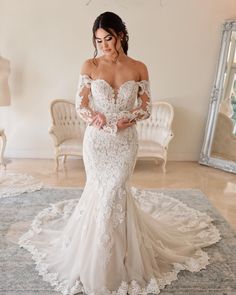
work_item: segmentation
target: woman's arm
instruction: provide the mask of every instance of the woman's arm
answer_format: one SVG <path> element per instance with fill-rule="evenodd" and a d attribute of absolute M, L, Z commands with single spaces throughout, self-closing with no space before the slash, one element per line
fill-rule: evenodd
<path fill-rule="evenodd" d="M 150 117 L 151 113 L 151 100 L 150 87 L 148 71 L 146 65 L 140 62 L 138 62 L 139 66 L 140 76 L 140 82 L 138 82 L 138 84 L 140 88 L 138 94 L 138 107 L 130 111 L 132 115 L 130 121 L 138 121 L 146 119 Z"/>
<path fill-rule="evenodd" d="M 89 79 L 91 67 L 91 63 L 90 60 L 86 60 L 88 61 L 85 61 L 82 67 L 81 73 L 79 77 L 79 81 L 76 96 L 76 108 L 77 112 L 82 119 L 86 122 L 91 124 L 93 121 L 96 114 L 90 105 L 91 97 L 91 80 Z"/>
<path fill-rule="evenodd" d="M 140 75 L 140 82 L 138 82 L 139 87 L 138 96 L 138 106 L 134 109 L 125 114 L 124 113 L 124 118 L 118 119 L 117 124 L 118 130 L 120 129 L 124 129 L 131 126 L 137 122 L 138 121 L 146 119 L 151 115 L 151 101 L 150 86 L 148 72 L 147 68 L 144 63 L 138 62 L 137 61 L 137 65 Z"/>
<path fill-rule="evenodd" d="M 83 65 L 81 71 L 78 88 L 76 95 L 76 108 L 77 112 L 82 119 L 90 125 L 92 125 L 99 129 L 103 129 L 106 132 L 112 134 L 116 134 L 117 130 L 116 121 L 115 123 L 113 119 L 107 120 L 104 114 L 100 112 L 95 111 L 91 105 L 92 98 L 91 87 L 91 81 L 92 83 L 91 75 L 94 65 L 91 60 L 87 60 Z"/>

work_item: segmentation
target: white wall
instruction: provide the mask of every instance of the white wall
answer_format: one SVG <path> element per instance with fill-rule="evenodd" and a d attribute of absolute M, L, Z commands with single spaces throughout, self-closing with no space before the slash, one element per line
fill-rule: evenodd
<path fill-rule="evenodd" d="M 0 0 L 0 54 L 11 61 L 12 71 L 10 81 L 12 96 L 12 106 L 0 109 L 0 126 L 4 127 L 8 138 L 6 157 L 25 157 L 48 158 L 53 156 L 52 141 L 47 131 L 50 125 L 49 104 L 54 98 L 74 98 L 81 65 L 84 60 L 93 56 L 93 50 L 91 29 L 96 16 L 105 11 L 112 11 L 119 14 L 127 24 L 130 37 L 130 45 L 129 56 L 142 61 L 148 66 L 153 100 L 165 100 L 171 102 L 175 109 L 175 116 L 173 125 L 175 136 L 170 146 L 169 153 L 169 160 L 198 160 L 203 138 L 211 90 L 213 83 L 220 46 L 222 23 L 227 19 L 236 18 L 236 0 L 118 0 Z"/>

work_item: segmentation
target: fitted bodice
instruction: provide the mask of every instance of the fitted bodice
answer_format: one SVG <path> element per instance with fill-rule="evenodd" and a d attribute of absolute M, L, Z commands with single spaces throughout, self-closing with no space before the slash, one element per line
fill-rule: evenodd
<path fill-rule="evenodd" d="M 136 81 L 132 80 L 127 81 L 120 86 L 116 92 L 107 81 L 100 79 L 96 80 L 93 80 L 91 84 L 91 100 L 94 107 L 97 110 L 104 113 L 117 113 L 121 111 L 130 110 L 133 108 L 136 101 L 139 87 L 138 83 Z"/>

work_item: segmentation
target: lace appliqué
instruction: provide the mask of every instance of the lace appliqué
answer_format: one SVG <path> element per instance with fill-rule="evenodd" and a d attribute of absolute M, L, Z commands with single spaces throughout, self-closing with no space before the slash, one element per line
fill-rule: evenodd
<path fill-rule="evenodd" d="M 116 227 L 124 221 L 126 216 L 125 209 L 123 203 L 127 197 L 127 193 L 125 188 L 115 188 L 111 190 L 108 190 L 109 195 L 108 197 L 106 191 L 100 184 L 98 193 L 100 196 L 100 201 L 96 210 L 96 223 L 98 227 L 99 234 L 97 242 L 101 248 L 103 252 L 103 268 L 107 268 L 106 267 L 110 260 L 111 254 L 111 250 L 113 246 L 114 242 L 111 237 Z"/>
<path fill-rule="evenodd" d="M 167 224 L 171 221 L 172 226 L 176 225 L 175 226 L 179 231 L 184 233 L 198 228 L 200 231 L 196 236 L 196 238 L 204 238 L 210 243 L 215 243 L 221 239 L 220 233 L 218 229 L 211 223 L 213 220 L 210 216 L 205 213 L 199 211 L 189 207 L 182 202 L 163 193 L 158 194 L 155 192 L 139 189 L 132 186 L 131 190 L 134 197 L 142 210 L 147 212 L 151 211 L 152 206 L 156 206 L 161 208 L 160 212 L 155 212 L 151 214 L 155 219 L 161 220 Z"/>
<path fill-rule="evenodd" d="M 136 110 L 131 111 L 131 119 L 137 121 L 144 120 L 150 117 L 152 108 L 150 98 L 151 97 L 150 90 L 150 86 L 149 81 L 143 80 L 139 82 L 138 81 L 138 86 L 142 89 L 139 91 L 138 102 L 138 108 L 134 109 Z M 147 99 L 143 99 L 142 97 L 143 93 L 147 95 Z"/>
<path fill-rule="evenodd" d="M 85 122 L 90 123 L 92 122 L 93 116 L 93 111 L 90 105 L 92 100 L 91 93 L 90 91 L 87 97 L 82 94 L 84 90 L 85 86 L 87 88 L 91 88 L 91 82 L 88 76 L 86 75 L 80 75 L 79 78 L 78 89 L 77 89 L 75 105 L 76 105 L 76 109 L 79 115 Z"/>

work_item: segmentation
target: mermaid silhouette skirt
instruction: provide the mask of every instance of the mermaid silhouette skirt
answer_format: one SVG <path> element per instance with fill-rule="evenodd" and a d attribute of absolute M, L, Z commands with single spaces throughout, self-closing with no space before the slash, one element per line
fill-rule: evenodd
<path fill-rule="evenodd" d="M 207 254 L 202 248 L 209 246 L 220 240 L 219 230 L 212 224 L 212 219 L 207 215 L 191 208 L 179 201 L 165 194 L 142 190 L 130 186 L 129 182 L 135 165 L 138 147 L 137 131 L 135 126 L 121 131 L 114 136 L 89 125 L 85 130 L 83 150 L 87 180 L 81 198 L 63 201 L 53 204 L 39 213 L 33 221 L 30 229 L 19 239 L 19 245 L 30 251 L 36 264 L 36 268 L 44 280 L 49 282 L 55 290 L 59 291 L 64 295 L 82 292 L 92 295 L 133 295 L 153 293 L 157 294 L 168 284 L 177 279 L 177 274 L 183 269 L 195 272 L 205 268 L 209 263 L 209 258 Z"/>

